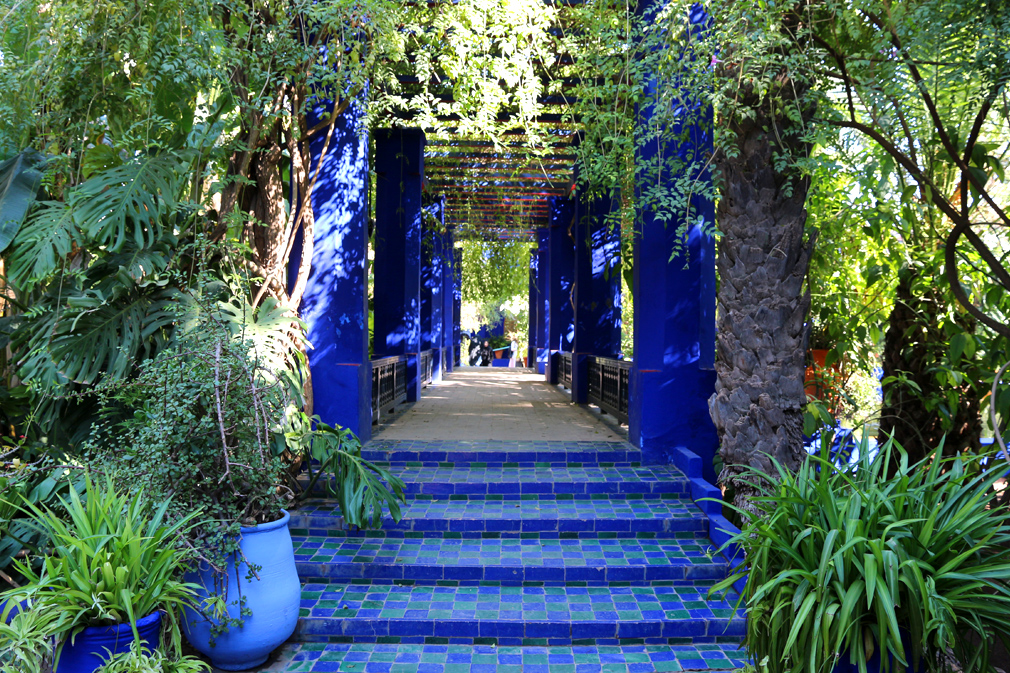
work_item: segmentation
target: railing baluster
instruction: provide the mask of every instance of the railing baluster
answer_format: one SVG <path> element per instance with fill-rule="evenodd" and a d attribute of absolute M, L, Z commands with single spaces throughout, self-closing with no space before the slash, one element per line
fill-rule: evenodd
<path fill-rule="evenodd" d="M 588 356 L 589 391 L 588 396 L 589 402 L 598 405 L 600 409 L 625 423 L 628 421 L 628 385 L 630 378 L 630 361 L 619 360 L 594 356 Z"/>

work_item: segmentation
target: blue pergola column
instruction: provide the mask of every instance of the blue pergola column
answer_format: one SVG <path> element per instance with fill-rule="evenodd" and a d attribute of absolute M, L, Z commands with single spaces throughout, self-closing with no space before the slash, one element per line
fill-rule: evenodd
<path fill-rule="evenodd" d="M 453 342 L 454 324 L 454 250 L 454 239 L 451 227 L 442 233 L 442 298 L 443 302 L 442 317 L 442 340 L 445 350 L 444 372 L 451 372 L 454 367 L 458 345 Z"/>
<path fill-rule="evenodd" d="M 710 416 L 707 401 L 714 392 L 715 304 L 715 241 L 701 230 L 699 218 L 711 223 L 714 219 L 714 204 L 708 200 L 695 196 L 685 238 L 677 235 L 683 220 L 659 221 L 652 212 L 644 211 L 642 225 L 634 240 L 633 294 L 635 307 L 634 324 L 634 354 L 629 397 L 629 440 L 643 450 L 643 463 L 700 463 L 701 475 L 710 483 L 717 483 L 713 463 L 719 440 Z M 708 154 L 712 148 L 710 112 L 690 127 L 683 141 L 668 143 L 661 153 L 668 163 L 664 175 L 679 162 L 691 161 L 697 153 Z M 637 162 L 655 161 L 661 150 L 658 139 L 641 147 Z M 707 20 L 699 5 L 692 9 L 691 22 L 699 26 Z M 652 110 L 639 110 L 639 124 L 647 125 Z M 702 174 L 696 180 L 710 180 L 710 175 Z M 683 244 L 683 252 L 670 258 Z"/>
<path fill-rule="evenodd" d="M 549 382 L 555 385 L 558 381 L 560 359 L 558 353 L 564 351 L 571 352 L 574 338 L 574 314 L 571 298 L 572 287 L 574 282 L 574 219 L 576 215 L 576 203 L 574 199 L 551 197 L 549 200 L 550 210 L 549 247 L 549 268 L 550 272 L 548 308 L 548 348 L 551 354 L 550 359 Z"/>
<path fill-rule="evenodd" d="M 550 267 L 550 227 L 537 228 L 537 267 L 538 271 L 537 278 L 538 301 L 536 309 L 536 369 L 539 374 L 546 374 L 549 380 L 550 357 L 549 338 L 549 320 L 550 314 L 549 305 Z"/>
<path fill-rule="evenodd" d="M 422 192 L 424 133 L 417 129 L 382 129 L 375 132 L 376 205 L 374 279 L 374 351 L 376 357 L 403 355 L 407 356 L 407 401 L 416 401 L 419 395 L 418 354 L 421 348 L 421 305 L 420 282 L 422 216 L 421 196 Z"/>
<path fill-rule="evenodd" d="M 535 361 L 537 353 L 536 342 L 538 328 L 537 323 L 537 310 L 539 303 L 538 287 L 537 283 L 538 277 L 538 248 L 530 248 L 528 298 L 528 346 L 526 355 L 527 361 L 531 366 Z"/>
<path fill-rule="evenodd" d="M 353 104 L 337 119 L 327 152 L 320 165 L 324 139 L 322 134 L 311 141 L 312 167 L 319 172 L 311 197 L 314 227 L 311 269 L 299 312 L 307 325 L 307 337 L 315 347 L 307 352 L 313 387 L 313 410 L 325 423 L 347 427 L 363 442 L 371 437 L 371 366 L 368 354 L 367 246 L 368 242 L 368 133 L 360 105 Z M 311 110 L 307 116 L 310 128 L 328 115 L 332 106 L 328 104 Z M 292 259 L 300 257 L 301 242 Z"/>
<path fill-rule="evenodd" d="M 462 288 L 462 249 L 453 247 L 453 341 L 456 351 L 456 364 L 458 367 L 461 363 L 461 310 Z"/>
<path fill-rule="evenodd" d="M 581 203 L 575 227 L 575 245 L 574 330 L 572 373 L 572 401 L 581 405 L 588 402 L 588 356 L 616 358 L 620 355 L 621 333 L 621 268 L 620 255 L 621 235 L 619 226 L 606 220 L 609 214 L 618 212 L 621 204 L 619 194 Z"/>
<path fill-rule="evenodd" d="M 432 383 L 439 383 L 442 378 L 441 348 L 442 344 L 442 272 L 443 268 L 442 253 L 442 225 L 444 213 L 443 204 L 440 200 L 427 208 L 431 217 L 424 229 L 422 245 L 421 298 L 422 350 L 432 349 Z"/>

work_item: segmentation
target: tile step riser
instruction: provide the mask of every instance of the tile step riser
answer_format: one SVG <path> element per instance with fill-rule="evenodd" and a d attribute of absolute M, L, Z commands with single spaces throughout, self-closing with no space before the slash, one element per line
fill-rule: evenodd
<path fill-rule="evenodd" d="M 700 516 L 696 518 L 670 519 L 610 520 L 533 520 L 513 519 L 483 520 L 461 519 L 403 519 L 395 524 L 392 520 L 384 521 L 382 527 L 384 534 L 393 537 L 407 533 L 469 533 L 476 537 L 483 533 L 496 533 L 518 535 L 522 533 L 556 534 L 563 533 L 631 533 L 633 528 L 634 532 L 663 533 L 692 532 L 707 533 L 708 520 Z M 309 536 L 330 536 L 335 533 L 339 536 L 347 534 L 340 522 L 334 522 L 334 517 L 299 517 L 291 516 L 290 529 Z"/>
<path fill-rule="evenodd" d="M 287 656 L 298 663 L 286 670 L 302 673 L 323 673 L 363 671 L 377 673 L 485 673 L 491 671 L 502 673 L 547 673 L 551 670 L 584 672 L 597 671 L 669 672 L 712 669 L 726 671 L 742 668 L 746 663 L 746 653 L 739 648 L 739 638 L 724 643 L 670 644 L 666 642 L 645 644 L 643 638 L 622 646 L 619 640 L 612 643 L 618 647 L 597 647 L 592 645 L 548 646 L 547 639 L 526 639 L 512 646 L 504 641 L 514 639 L 480 639 L 488 642 L 462 644 L 450 643 L 456 639 L 431 638 L 432 643 L 401 644 L 398 639 L 377 639 L 375 644 L 331 643 L 326 640 L 287 645 L 280 656 Z M 385 644 L 387 640 L 397 640 L 397 644 Z M 699 638 L 705 642 L 718 639 Z"/>
<path fill-rule="evenodd" d="M 515 484 L 503 483 L 481 484 L 443 484 L 427 482 L 423 483 L 405 483 L 404 494 L 409 497 L 426 496 L 436 499 L 445 499 L 451 496 L 463 496 L 469 499 L 502 500 L 518 500 L 525 496 L 543 500 L 554 500 L 558 496 L 569 496 L 575 499 L 656 499 L 666 498 L 690 499 L 689 486 L 685 483 L 667 483 L 645 484 L 613 482 L 605 484 Z M 325 485 L 317 483 L 313 492 L 322 496 L 326 495 Z"/>
<path fill-rule="evenodd" d="M 472 565 L 456 566 L 435 566 L 411 564 L 341 563 L 330 564 L 295 561 L 301 581 L 314 583 L 360 579 L 379 580 L 411 580 L 417 582 L 457 581 L 461 584 L 488 581 L 520 585 L 527 582 L 545 582 L 562 584 L 587 582 L 602 587 L 612 583 L 641 583 L 684 580 L 720 580 L 727 576 L 728 565 L 719 564 L 694 565 L 690 563 L 652 567 L 556 567 Z"/>
<path fill-rule="evenodd" d="M 544 638 L 464 638 L 420 637 L 316 636 L 308 634 L 298 634 L 289 643 L 299 647 L 311 644 L 328 644 L 333 647 L 338 644 L 393 645 L 461 645 L 467 647 L 523 647 L 532 648 L 555 647 L 569 648 L 576 647 L 595 647 L 664 646 L 728 646 L 735 652 L 739 650 L 741 659 L 735 665 L 713 667 L 730 670 L 743 668 L 746 663 L 742 648 L 743 636 L 711 637 L 598 639 L 580 639 L 565 643 L 556 643 Z M 705 665 L 699 663 L 690 667 L 668 669 L 677 671 L 710 670 Z M 337 671 L 337 668 L 313 668 L 312 671 Z M 633 669 L 650 672 L 655 669 Z M 468 673 L 472 673 L 471 669 L 466 669 Z"/>
<path fill-rule="evenodd" d="M 498 467 L 504 464 L 517 464 L 521 467 L 537 464 L 581 464 L 585 466 L 596 466 L 600 464 L 617 464 L 614 466 L 638 466 L 641 462 L 641 451 L 610 451 L 588 452 L 569 451 L 519 452 L 411 451 L 376 451 L 367 449 L 362 451 L 362 457 L 372 462 L 387 463 L 418 463 L 435 465 L 441 463 L 451 463 L 457 465 L 468 465 L 474 463 L 480 463 L 492 467 Z"/>
<path fill-rule="evenodd" d="M 738 619 L 683 619 L 664 621 L 629 620 L 608 622 L 519 621 L 354 619 L 304 617 L 299 620 L 294 639 L 344 637 L 370 639 L 385 637 L 417 638 L 422 640 L 429 637 L 471 640 L 485 638 L 510 639 L 520 642 L 525 639 L 546 639 L 551 645 L 570 645 L 577 641 L 592 642 L 634 639 L 652 639 L 741 638 L 746 634 L 746 621 Z"/>
<path fill-rule="evenodd" d="M 291 536 L 312 537 L 324 536 L 336 539 L 351 539 L 370 542 L 380 542 L 385 539 L 397 540 L 410 539 L 435 539 L 477 541 L 482 540 L 516 540 L 521 541 L 540 540 L 551 541 L 575 539 L 588 540 L 609 540 L 630 537 L 626 534 L 601 532 L 581 533 L 528 533 L 514 532 L 506 533 L 456 532 L 426 533 L 416 532 L 392 531 L 388 534 L 384 531 L 377 532 L 372 530 L 355 532 L 348 532 L 342 529 L 328 528 L 330 529 L 290 529 Z M 640 539 L 644 541 L 650 541 L 681 538 L 684 532 L 679 533 L 643 533 Z M 706 534 L 695 531 L 686 531 L 690 534 L 705 537 L 703 544 L 710 544 Z"/>

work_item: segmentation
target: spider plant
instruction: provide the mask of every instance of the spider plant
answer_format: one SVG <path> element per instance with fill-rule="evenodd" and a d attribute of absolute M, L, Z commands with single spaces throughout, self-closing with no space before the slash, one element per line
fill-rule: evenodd
<path fill-rule="evenodd" d="M 997 639 L 1005 643 L 1010 632 L 1010 527 L 1005 506 L 994 505 L 993 486 L 1003 470 L 984 471 L 984 456 L 942 457 L 942 446 L 918 463 L 910 464 L 901 447 L 889 440 L 875 456 L 864 442 L 854 466 L 837 468 L 826 454 L 810 456 L 794 474 L 773 460 L 777 472 L 771 476 L 751 469 L 748 479 L 762 491 L 754 501 L 759 511 L 729 543 L 744 549 L 746 562 L 712 591 L 724 591 L 746 576 L 746 588 L 740 598 L 749 612 L 746 645 L 754 661 L 767 661 L 770 673 L 825 673 L 840 663 L 865 672 L 874 653 L 881 669 L 948 670 L 952 664 L 944 654 L 951 650 L 963 672 L 991 671 L 990 655 Z"/>
<path fill-rule="evenodd" d="M 182 645 L 178 617 L 182 608 L 193 605 L 195 587 L 179 580 L 189 558 L 179 548 L 180 536 L 198 512 L 170 523 L 166 518 L 167 500 L 152 511 L 142 492 L 135 495 L 118 492 L 109 480 L 102 488 L 86 478 L 84 499 L 74 490 L 69 491 L 69 500 L 59 499 L 66 512 L 66 520 L 49 508 L 26 503 L 26 507 L 49 540 L 52 549 L 38 569 L 24 561 L 14 561 L 27 584 L 4 594 L 9 603 L 28 598 L 34 609 L 63 615 L 62 632 L 70 638 L 86 627 L 130 622 L 136 639 L 140 638 L 135 624 L 138 619 L 156 611 L 163 611 L 172 652 L 178 652 Z"/>

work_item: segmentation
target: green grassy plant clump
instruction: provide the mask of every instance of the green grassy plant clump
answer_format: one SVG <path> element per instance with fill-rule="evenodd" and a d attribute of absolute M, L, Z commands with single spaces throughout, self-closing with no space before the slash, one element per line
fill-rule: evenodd
<path fill-rule="evenodd" d="M 181 576 L 192 555 L 181 547 L 183 534 L 197 513 L 171 522 L 167 519 L 168 500 L 156 506 L 141 493 L 131 494 L 117 490 L 109 479 L 100 485 L 87 478 L 83 497 L 71 489 L 68 500 L 60 500 L 65 516 L 49 508 L 26 504 L 37 527 L 44 531 L 49 547 L 40 568 L 25 561 L 14 561 L 26 584 L 3 594 L 9 611 L 22 600 L 30 608 L 16 617 L 8 629 L 0 634 L 0 650 L 18 649 L 28 659 L 33 651 L 41 661 L 46 655 L 44 641 L 55 635 L 62 645 L 86 627 L 130 623 L 137 639 L 136 620 L 160 610 L 166 649 L 173 656 L 181 651 L 180 613 L 185 607 L 194 605 L 196 587 L 181 580 Z"/>
<path fill-rule="evenodd" d="M 839 470 L 824 456 L 810 456 L 795 474 L 776 464 L 777 474 L 767 475 L 751 470 L 747 477 L 762 490 L 754 502 L 759 511 L 730 543 L 743 549 L 746 561 L 735 574 L 713 588 L 720 592 L 746 576 L 745 600 L 748 614 L 747 648 L 754 661 L 764 662 L 771 673 L 826 673 L 839 661 L 853 663 L 864 673 L 872 654 L 880 652 L 884 670 L 926 665 L 932 671 L 950 670 L 949 650 L 963 671 L 991 671 L 990 656 L 997 640 L 1005 642 L 1010 634 L 1010 531 L 1006 507 L 995 503 L 993 484 L 1005 470 L 1002 461 L 987 473 L 977 455 L 942 459 L 942 446 L 920 462 L 911 464 L 899 446 L 888 441 L 873 458 L 864 442 L 856 466 Z"/>

